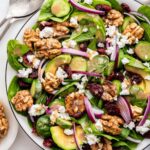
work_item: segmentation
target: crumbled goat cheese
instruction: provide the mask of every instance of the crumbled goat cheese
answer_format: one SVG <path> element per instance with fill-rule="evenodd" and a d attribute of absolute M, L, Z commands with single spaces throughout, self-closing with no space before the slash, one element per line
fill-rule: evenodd
<path fill-rule="evenodd" d="M 80 77 L 84 77 L 83 76 L 82 74 L 74 74 L 76 73 L 72 74 L 72 79 L 74 80 L 78 80 L 82 78 Z"/>
<path fill-rule="evenodd" d="M 124 46 L 129 43 L 128 38 L 127 36 L 121 35 L 122 36 L 118 39 L 117 43 L 119 47 L 120 48 L 126 47 Z M 117 36 L 117 38 L 118 38 L 118 37 Z"/>
<path fill-rule="evenodd" d="M 146 121 L 143 126 L 138 126 L 136 127 L 136 131 L 143 135 L 144 134 L 149 131 L 150 131 L 150 120 L 146 120 Z"/>
<path fill-rule="evenodd" d="M 77 25 L 78 25 L 78 22 L 77 17 L 71 17 L 70 22 L 71 23 Z"/>
<path fill-rule="evenodd" d="M 123 124 L 124 128 L 129 128 L 131 130 L 135 127 L 135 123 L 132 121 L 128 124 L 125 123 L 124 126 Z"/>
<path fill-rule="evenodd" d="M 64 133 L 69 136 L 69 135 L 73 135 L 74 131 L 73 133 L 73 129 L 64 129 Z"/>
<path fill-rule="evenodd" d="M 104 47 L 104 43 L 99 42 L 97 45 L 98 47 L 102 47 L 103 48 Z"/>
<path fill-rule="evenodd" d="M 33 61 L 33 68 L 37 69 L 39 66 L 41 61 L 39 59 L 35 58 Z"/>
<path fill-rule="evenodd" d="M 129 95 L 130 93 L 128 89 L 124 89 L 126 90 L 122 90 L 120 93 L 120 95 Z"/>
<path fill-rule="evenodd" d="M 103 127 L 101 121 L 99 120 L 97 120 L 95 124 L 96 128 L 100 131 L 103 131 Z"/>
<path fill-rule="evenodd" d="M 84 32 L 88 32 L 88 28 L 84 27 L 82 31 Z"/>
<path fill-rule="evenodd" d="M 147 76 L 146 75 L 144 79 L 149 80 L 150 80 L 150 75 Z"/>
<path fill-rule="evenodd" d="M 124 65 L 129 63 L 130 62 L 129 59 L 125 58 L 122 59 L 122 64 L 124 64 Z"/>
<path fill-rule="evenodd" d="M 95 51 L 88 48 L 87 47 L 87 52 L 89 56 L 89 58 L 90 60 L 94 58 L 95 56 L 99 55 L 99 53 Z"/>
<path fill-rule="evenodd" d="M 28 69 L 24 68 L 20 70 L 18 70 L 18 72 L 17 76 L 21 78 L 28 78 L 29 74 L 32 73 L 32 68 L 26 68 Z"/>
<path fill-rule="evenodd" d="M 96 135 L 90 134 L 88 134 L 85 136 L 88 144 L 91 145 L 98 143 L 100 139 L 95 136 Z"/>
<path fill-rule="evenodd" d="M 130 47 L 127 51 L 127 53 L 132 55 L 133 53 L 134 55 L 134 50 L 131 48 Z"/>
<path fill-rule="evenodd" d="M 139 41 L 138 37 L 137 39 L 136 37 L 135 43 L 137 44 Z"/>
<path fill-rule="evenodd" d="M 29 63 L 32 63 L 35 58 L 35 56 L 33 55 L 27 55 L 27 61 L 28 59 Z"/>
<path fill-rule="evenodd" d="M 113 53 L 114 49 L 114 48 L 115 47 L 111 46 L 109 47 L 108 47 L 106 51 L 107 55 L 109 55 Z"/>
<path fill-rule="evenodd" d="M 36 104 L 32 105 L 29 109 L 28 114 L 29 112 L 30 116 L 37 116 L 41 115 L 45 113 L 45 106 L 41 104 Z"/>
<path fill-rule="evenodd" d="M 76 44 L 77 45 L 76 41 L 72 40 L 68 40 L 70 41 L 63 41 L 62 44 L 63 48 L 75 48 Z"/>
<path fill-rule="evenodd" d="M 64 106 L 60 106 L 58 110 L 58 117 L 59 117 L 66 120 L 70 120 L 70 117 L 68 113 L 66 113 L 66 110 Z"/>
<path fill-rule="evenodd" d="M 116 32 L 116 27 L 114 26 L 110 26 L 106 28 L 106 35 L 111 36 L 109 37 L 113 37 Z"/>
<path fill-rule="evenodd" d="M 21 63 L 23 62 L 23 57 L 19 57 L 18 61 Z"/>
<path fill-rule="evenodd" d="M 129 95 L 130 94 L 128 84 L 129 84 L 127 79 L 123 79 L 125 80 L 121 83 L 122 92 L 121 90 L 120 95 Z"/>
<path fill-rule="evenodd" d="M 143 65 L 149 68 L 150 68 L 150 63 L 146 62 L 144 63 L 143 64 Z"/>
<path fill-rule="evenodd" d="M 65 113 L 65 111 L 66 111 L 64 106 L 60 106 L 58 110 L 59 113 Z"/>
<path fill-rule="evenodd" d="M 85 90 L 85 94 L 89 100 L 93 98 L 93 97 L 92 93 L 88 90 Z"/>
<path fill-rule="evenodd" d="M 57 110 L 56 110 L 52 111 L 52 112 L 50 116 L 50 120 L 52 124 L 54 124 L 59 116 L 59 114 Z"/>
<path fill-rule="evenodd" d="M 46 27 L 41 31 L 40 32 L 40 38 L 48 38 L 53 36 L 54 30 L 52 27 Z"/>
<path fill-rule="evenodd" d="M 93 0 L 84 0 L 84 3 L 88 4 L 92 4 Z"/>
<path fill-rule="evenodd" d="M 63 81 L 64 79 L 68 77 L 68 74 L 60 67 L 59 66 L 56 72 L 56 76 Z"/>

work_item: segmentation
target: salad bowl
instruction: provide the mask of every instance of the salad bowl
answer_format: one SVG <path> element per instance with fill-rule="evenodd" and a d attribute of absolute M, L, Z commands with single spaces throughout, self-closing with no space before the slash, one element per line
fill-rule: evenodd
<path fill-rule="evenodd" d="M 32 121 L 34 122 L 37 119 L 34 115 L 33 113 L 33 109 L 32 112 L 30 107 L 30 113 L 26 115 L 26 114 L 21 115 L 19 111 L 19 113 L 15 110 L 19 107 L 14 107 L 10 101 L 10 103 L 12 111 L 18 122 L 22 128 L 29 137 L 32 140 L 40 147 L 47 150 L 51 148 L 47 147 L 47 142 L 48 144 L 50 143 L 51 145 L 51 141 L 48 141 L 47 136 L 42 134 L 44 133 L 40 133 L 45 131 L 34 131 L 38 129 L 34 126 L 30 127 Z M 12 92 L 10 90 L 11 88 L 9 87 L 15 88 L 17 91 L 17 87 L 13 87 L 12 82 L 15 81 L 16 80 L 12 77 L 16 76 L 16 72 L 8 62 L 9 62 L 9 57 L 6 66 L 6 71 L 5 75 L 6 85 L 6 90 L 8 94 L 8 97 L 9 101 L 12 97 L 11 96 Z M 41 12 L 37 12 L 39 13 L 34 14 L 23 26 L 18 32 L 18 33 L 16 36 L 16 40 L 21 41 L 23 41 L 24 34 L 27 28 L 36 28 L 37 26 L 36 22 Z M 129 5 L 132 12 L 136 14 L 137 9 L 141 6 L 141 4 L 137 2 L 128 0 L 121 0 L 118 2 L 123 3 L 125 3 Z M 142 142 L 140 142 L 137 140 L 133 142 L 132 139 L 130 139 L 133 143 L 135 143 L 134 142 L 139 143 L 136 149 L 138 150 L 142 150 L 143 149 L 150 144 L 150 140 L 145 138 Z M 45 17 L 51 17 L 54 21 L 62 22 L 58 19 L 57 21 L 56 17 L 47 16 Z M 88 102 L 90 101 L 86 100 L 85 101 L 85 105 L 89 107 L 85 109 L 87 109 L 91 106 Z M 83 52 L 82 52 L 79 54 L 86 58 L 89 57 Z M 130 146 L 132 147 L 132 144 L 131 143 L 127 145 L 128 149 L 134 150 L 136 148 L 129 148 Z M 59 138 L 57 135 L 56 130 L 54 135 L 51 136 L 54 138 Z M 47 35 L 42 33 L 40 33 L 40 36 L 46 38 Z M 98 72 L 91 72 L 93 73 L 92 76 L 100 76 L 96 73 Z M 76 133 L 77 127 L 75 127 L 75 123 L 73 125 L 74 129 L 74 133 Z M 48 108 L 46 106 L 46 113 L 48 114 L 53 112 L 49 112 Z M 78 150 L 80 148 L 80 144 L 76 141 L 77 146 Z M 61 51 L 64 53 L 68 53 L 65 48 Z M 13 47 L 14 41 L 11 41 L 10 47 Z M 47 130 L 45 134 L 51 134 Z M 46 7 L 41 10 L 42 11 L 49 8 L 47 8 Z M 40 19 L 41 21 L 43 16 L 41 14 Z M 43 78 L 41 75 L 40 78 L 43 82 Z M 74 3 L 71 3 L 72 1 L 70 0 L 70 2 L 74 7 Z M 23 61 L 20 57 L 19 61 L 21 62 Z M 57 94 L 57 90 L 52 94 Z M 63 149 L 65 149 L 65 147 L 61 146 L 59 146 Z M 75 118 L 74 121 L 75 122 L 77 123 L 78 122 Z M 11 49 L 8 44 L 8 50 Z M 63 19 L 65 20 L 67 16 L 66 15 Z M 142 16 L 137 16 L 141 19 Z M 59 145 L 57 142 L 54 145 Z M 72 54 L 74 54 L 74 52 L 72 49 Z M 63 14 L 58 14 L 59 17 L 59 15 L 61 16 Z M 66 61 L 68 61 L 69 57 L 67 56 L 68 57 Z M 77 69 L 80 66 L 76 66 Z M 34 91 L 31 91 L 31 93 L 34 93 Z M 43 143 L 43 139 L 45 139 L 44 141 L 44 145 Z M 89 74 L 86 73 L 87 77 Z M 38 135 L 42 135 L 43 136 L 36 136 Z M 58 13 L 54 11 L 56 10 L 52 10 L 56 13 Z M 42 23 L 41 27 L 42 26 L 41 28 L 43 28 Z M 54 32 L 52 31 L 48 30 L 50 31 L 48 32 Z M 76 64 L 77 62 L 79 60 L 76 60 Z M 82 73 L 84 74 L 85 72 L 83 71 Z M 70 132 L 68 131 L 72 132 L 72 130 L 67 131 Z M 124 131 L 126 132 L 125 134 L 129 131 Z M 93 14 L 90 16 L 93 17 Z M 24 48 L 25 52 L 26 51 L 25 49 L 27 48 Z M 76 52 L 75 55 L 78 55 Z M 122 143 L 119 145 L 122 146 Z M 88 10 L 89 12 L 90 14 L 90 10 Z M 87 29 L 85 28 L 85 30 L 89 30 Z M 90 75 L 91 77 L 91 73 L 90 71 Z M 107 138 L 107 134 L 105 137 Z M 56 146 L 56 150 L 58 147 Z M 89 37 L 88 37 L 89 39 L 91 38 Z M 141 56 L 140 56 L 140 57 L 144 58 Z M 75 70 L 74 73 L 76 73 Z M 19 72 L 20 74 L 22 73 L 20 72 Z M 122 98 L 121 96 L 120 100 Z M 33 115 L 33 116 L 31 115 L 32 113 Z M 93 118 L 91 119 L 90 117 L 91 121 Z M 57 136 L 55 137 L 54 137 L 55 135 Z M 126 144 L 124 143 L 123 143 L 124 145 Z M 74 19 L 73 22 L 75 21 Z M 82 31 L 85 32 L 87 31 Z M 48 68 L 47 66 L 46 69 Z M 88 110 L 87 113 L 88 115 Z M 36 119 L 34 120 L 31 119 Z M 76 148 L 71 148 L 74 149 Z"/>

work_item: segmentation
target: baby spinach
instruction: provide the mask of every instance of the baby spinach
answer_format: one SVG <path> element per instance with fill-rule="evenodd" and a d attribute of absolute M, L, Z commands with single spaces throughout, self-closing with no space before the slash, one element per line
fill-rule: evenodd
<path fill-rule="evenodd" d="M 48 97 L 46 93 L 41 93 L 38 97 L 36 101 L 36 104 L 46 104 L 46 100 Z"/>
<path fill-rule="evenodd" d="M 145 138 L 140 134 L 135 131 L 136 130 L 131 130 L 129 136 L 135 139 L 139 140 L 143 140 Z"/>
<path fill-rule="evenodd" d="M 21 63 L 20 64 L 18 60 L 20 56 L 21 57 L 22 56 L 29 51 L 29 49 L 26 45 L 18 43 L 20 42 L 16 40 L 10 40 L 8 43 L 7 47 L 8 61 L 12 68 L 16 70 L 18 70 L 24 68 L 24 67 Z"/>
<path fill-rule="evenodd" d="M 138 12 L 144 15 L 150 20 L 150 6 L 146 5 L 142 5 L 138 10 Z"/>
<path fill-rule="evenodd" d="M 145 40 L 149 41 L 150 43 L 150 25 L 147 23 L 141 23 L 141 27 L 143 28 L 145 32 L 144 31 L 144 36 Z"/>

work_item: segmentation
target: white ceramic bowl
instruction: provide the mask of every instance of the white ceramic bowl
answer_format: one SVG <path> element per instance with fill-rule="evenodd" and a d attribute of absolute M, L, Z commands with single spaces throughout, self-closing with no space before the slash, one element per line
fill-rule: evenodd
<path fill-rule="evenodd" d="M 18 122 L 22 128 L 31 139 L 38 145 L 42 148 L 48 150 L 50 149 L 45 147 L 44 147 L 42 143 L 43 143 L 43 139 L 33 134 L 32 135 L 32 131 L 27 122 L 27 121 L 26 117 L 24 117 L 16 113 L 12 106 L 11 105 L 12 109 L 12 110 L 15 116 L 18 121 Z M 23 35 L 24 31 L 27 27 L 29 27 L 33 26 L 33 25 L 36 21 L 38 17 L 38 13 L 36 14 L 29 19 L 26 23 L 19 31 L 16 37 L 16 39 L 21 40 L 22 40 Z M 6 66 L 6 87 L 7 89 L 11 80 L 14 76 L 15 74 L 16 76 L 16 73 L 9 65 L 8 63 Z M 140 8 L 140 3 L 138 3 L 132 0 L 120 0 L 121 4 L 123 2 L 129 4 L 129 6 L 130 6 L 132 10 L 137 10 L 139 6 Z M 141 150 L 149 144 L 150 144 L 150 140 L 145 139 L 138 147 L 137 150 Z"/>

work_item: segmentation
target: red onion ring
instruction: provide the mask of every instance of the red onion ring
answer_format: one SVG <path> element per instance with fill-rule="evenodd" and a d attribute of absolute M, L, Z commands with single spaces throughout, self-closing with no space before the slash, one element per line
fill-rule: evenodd
<path fill-rule="evenodd" d="M 96 123 L 96 119 L 94 114 L 92 106 L 87 97 L 85 97 L 84 101 L 87 113 L 90 120 L 94 123 Z"/>
<path fill-rule="evenodd" d="M 73 6 L 77 9 L 81 11 L 88 12 L 86 13 L 98 14 L 104 16 L 105 15 L 105 11 L 96 10 L 94 9 L 88 8 L 80 4 L 74 0 L 69 0 L 69 1 L 72 5 Z"/>
<path fill-rule="evenodd" d="M 126 139 L 132 142 L 137 143 L 138 143 L 138 144 L 142 142 L 141 140 L 138 140 L 128 136 Z"/>
<path fill-rule="evenodd" d="M 43 59 L 40 63 L 39 67 L 38 68 L 38 77 L 41 82 L 43 78 L 42 78 L 44 71 L 44 69 L 42 69 L 43 66 L 46 61 L 46 59 Z"/>
<path fill-rule="evenodd" d="M 147 106 L 145 110 L 144 115 L 142 119 L 139 123 L 138 126 L 143 126 L 147 118 L 150 113 L 150 96 L 148 96 L 148 101 Z"/>
<path fill-rule="evenodd" d="M 102 116 L 103 113 L 104 115 L 104 111 L 96 108 L 93 108 L 93 111 L 96 118 L 100 119 Z"/>
<path fill-rule="evenodd" d="M 82 51 L 69 48 L 63 48 L 61 49 L 62 53 L 68 53 L 69 54 L 82 56 L 88 58 L 89 58 L 89 57 L 88 53 Z"/>
<path fill-rule="evenodd" d="M 117 104 L 120 110 L 121 115 L 123 119 L 124 119 L 127 124 L 129 124 L 131 122 L 132 118 L 132 113 L 131 108 L 126 99 L 120 96 L 118 99 L 118 100 Z"/>
<path fill-rule="evenodd" d="M 77 136 L 76 133 L 76 127 L 74 122 L 73 126 L 74 138 L 76 145 L 78 150 L 81 150 L 80 145 L 78 142 Z"/>

